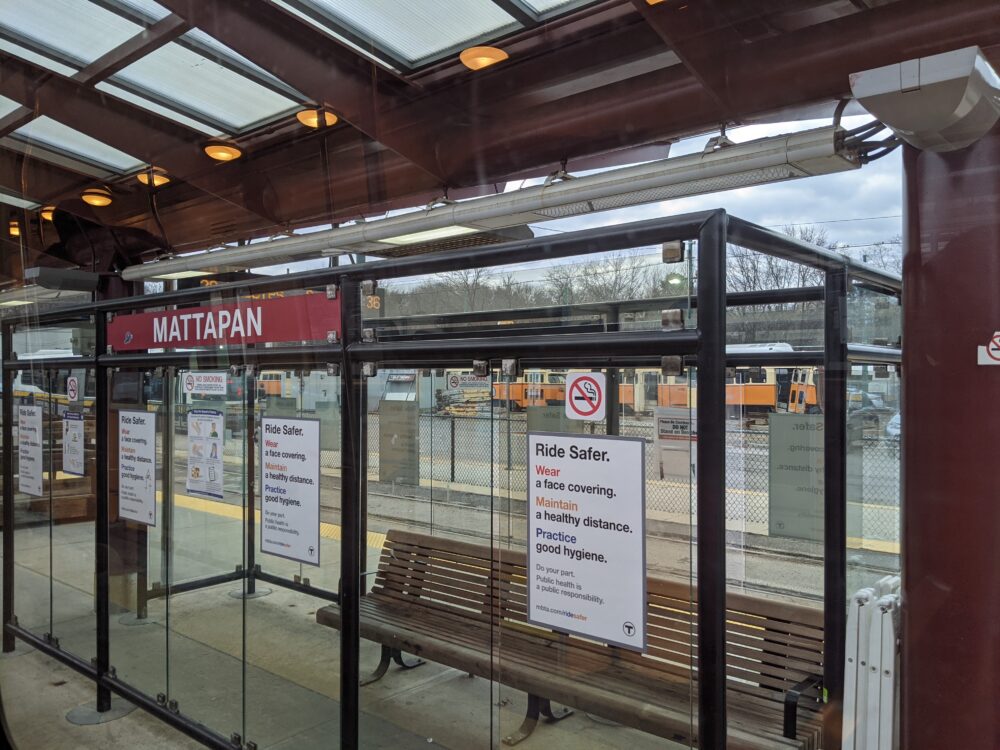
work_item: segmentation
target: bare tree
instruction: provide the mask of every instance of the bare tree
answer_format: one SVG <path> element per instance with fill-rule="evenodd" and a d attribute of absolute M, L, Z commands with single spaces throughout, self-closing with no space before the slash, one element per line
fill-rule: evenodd
<path fill-rule="evenodd" d="M 477 268 L 452 271 L 441 275 L 440 280 L 443 290 L 455 298 L 460 310 L 467 311 L 475 311 L 477 303 L 483 294 L 483 290 L 487 286 L 488 272 L 486 268 Z"/>

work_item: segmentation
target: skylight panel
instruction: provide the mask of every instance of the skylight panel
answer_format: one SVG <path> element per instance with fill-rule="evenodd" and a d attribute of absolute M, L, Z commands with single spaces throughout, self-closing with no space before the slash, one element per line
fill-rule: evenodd
<path fill-rule="evenodd" d="M 144 162 L 45 116 L 41 116 L 24 126 L 14 131 L 13 135 L 29 143 L 36 142 L 54 150 L 86 160 L 92 163 L 104 166 L 113 171 L 124 173 L 140 168 Z"/>
<path fill-rule="evenodd" d="M 5 39 L 0 39 L 0 49 L 14 56 L 31 63 L 68 77 L 76 73 L 77 69 L 56 61 L 43 55 L 39 54 L 20 45 L 15 44 Z"/>
<path fill-rule="evenodd" d="M 410 65 L 463 46 L 497 36 L 520 27 L 515 19 L 490 0 L 465 0 L 460 3 L 441 2 L 437 0 L 411 0 L 405 3 L 394 0 L 308 0 L 308 4 L 330 19 Z"/>
<path fill-rule="evenodd" d="M 226 132 L 210 126 L 151 100 L 115 85 L 107 82 L 98 82 L 94 88 L 143 108 L 149 111 L 210 136 L 217 136 L 222 135 Z"/>
<path fill-rule="evenodd" d="M 127 82 L 135 87 L 155 93 L 164 98 L 178 102 L 217 121 L 227 124 L 236 132 L 262 121 L 268 120 L 299 107 L 298 103 L 271 90 L 176 43 L 170 43 L 148 54 L 125 68 L 110 80 Z"/>
<path fill-rule="evenodd" d="M 45 0 L 41 2 L 26 2 L 22 0 L 0 0 L 0 26 L 16 35 L 88 64 L 141 32 L 143 28 L 87 0 Z"/>

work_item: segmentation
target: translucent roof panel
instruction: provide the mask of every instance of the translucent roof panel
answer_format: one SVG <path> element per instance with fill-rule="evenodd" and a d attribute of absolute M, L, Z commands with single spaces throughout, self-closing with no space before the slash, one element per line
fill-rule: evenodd
<path fill-rule="evenodd" d="M 437 0 L 410 0 L 404 3 L 397 0 L 303 0 L 308 4 L 335 22 L 408 64 L 412 65 L 443 52 L 494 37 L 512 29 L 521 28 L 515 19 L 490 0 L 465 0 L 459 3 L 450 3 Z"/>
<path fill-rule="evenodd" d="M 99 90 L 143 108 L 157 114 L 210 136 L 221 136 L 225 131 L 212 127 L 192 118 L 186 116 L 132 92 L 106 82 L 99 82 L 94 87 Z"/>
<path fill-rule="evenodd" d="M 141 15 L 152 21 L 158 21 L 167 16 L 170 15 L 170 11 L 166 8 L 152 0 L 118 0 L 118 4 Z"/>
<path fill-rule="evenodd" d="M 30 143 L 36 142 L 66 154 L 79 157 L 92 163 L 104 166 L 113 171 L 124 173 L 140 168 L 144 163 L 129 155 L 47 117 L 41 116 L 24 126 L 14 131 L 14 135 Z"/>
<path fill-rule="evenodd" d="M 184 35 L 184 39 L 197 43 L 223 57 L 235 62 L 280 86 L 287 86 L 283 82 L 268 71 L 262 68 L 225 45 L 221 42 L 199 29 L 194 29 Z"/>
<path fill-rule="evenodd" d="M 77 72 L 77 69 L 53 60 L 7 40 L 0 38 L 0 49 L 14 56 L 65 76 L 71 76 Z"/>
<path fill-rule="evenodd" d="M 171 43 L 151 52 L 125 68 L 110 80 L 126 82 L 197 111 L 238 131 L 263 120 L 267 120 L 298 107 L 298 103 L 244 77 L 176 43 Z"/>
<path fill-rule="evenodd" d="M 26 38 L 88 64 L 143 31 L 142 27 L 127 20 L 87 0 L 45 0 L 41 2 L 26 2 L 22 0 L 0 0 L 0 26 L 17 36 Z"/>
<path fill-rule="evenodd" d="M 0 203 L 6 204 L 14 207 L 26 209 L 32 209 L 39 205 L 35 202 L 26 200 L 10 194 L 0 189 Z"/>
<path fill-rule="evenodd" d="M 573 7 L 587 4 L 588 0 L 522 0 L 523 4 L 528 7 L 537 14 L 541 15 L 558 10 L 567 10 Z"/>
<path fill-rule="evenodd" d="M 0 95 L 0 118 L 6 117 L 6 116 L 20 108 L 20 105 L 16 102 Z"/>

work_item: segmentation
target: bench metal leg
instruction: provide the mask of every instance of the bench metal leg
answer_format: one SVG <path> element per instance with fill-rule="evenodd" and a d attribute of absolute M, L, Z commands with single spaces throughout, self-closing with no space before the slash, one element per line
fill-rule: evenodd
<path fill-rule="evenodd" d="M 528 698 L 528 705 L 525 718 L 519 729 L 514 733 L 503 738 L 503 743 L 508 746 L 513 746 L 530 736 L 536 726 L 540 715 L 545 717 L 547 721 L 552 722 L 558 721 L 572 714 L 573 710 L 565 707 L 553 710 L 550 700 L 529 693 Z"/>
<path fill-rule="evenodd" d="M 387 672 L 392 661 L 394 661 L 403 669 L 408 670 L 425 664 L 424 660 L 418 658 L 412 661 L 407 662 L 401 651 L 398 649 L 383 645 L 381 648 L 381 656 L 380 661 L 374 672 L 369 676 L 361 680 L 359 684 L 363 686 L 376 682 L 382 678 Z"/>
<path fill-rule="evenodd" d="M 399 649 L 392 649 L 392 659 L 403 669 L 408 670 L 425 664 L 425 660 L 415 657 L 412 662 L 407 663 L 402 653 Z"/>
<path fill-rule="evenodd" d="M 381 648 L 381 656 L 380 661 L 374 672 L 369 677 L 361 679 L 360 686 L 364 686 L 379 681 L 386 673 L 390 665 L 394 650 L 384 644 Z"/>

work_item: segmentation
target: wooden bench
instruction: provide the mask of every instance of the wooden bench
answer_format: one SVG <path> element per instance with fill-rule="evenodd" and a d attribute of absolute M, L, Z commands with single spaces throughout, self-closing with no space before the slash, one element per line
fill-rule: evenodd
<path fill-rule="evenodd" d="M 648 578 L 647 652 L 642 654 L 529 624 L 526 620 L 526 557 L 524 553 L 396 530 L 388 531 L 371 592 L 361 599 L 360 636 L 383 645 L 381 662 L 367 684 L 384 676 L 392 660 L 409 669 L 404 652 L 525 691 L 529 696 L 527 716 L 520 730 L 503 740 L 513 745 L 530 735 L 540 715 L 555 721 L 570 711 L 553 711 L 550 700 L 669 739 L 686 743 L 696 738 L 696 644 L 697 612 L 688 582 Z M 817 748 L 821 729 L 817 692 L 823 652 L 822 611 L 738 594 L 728 594 L 727 645 L 729 749 Z M 340 629 L 340 606 L 330 605 L 317 610 L 318 623 Z"/>

